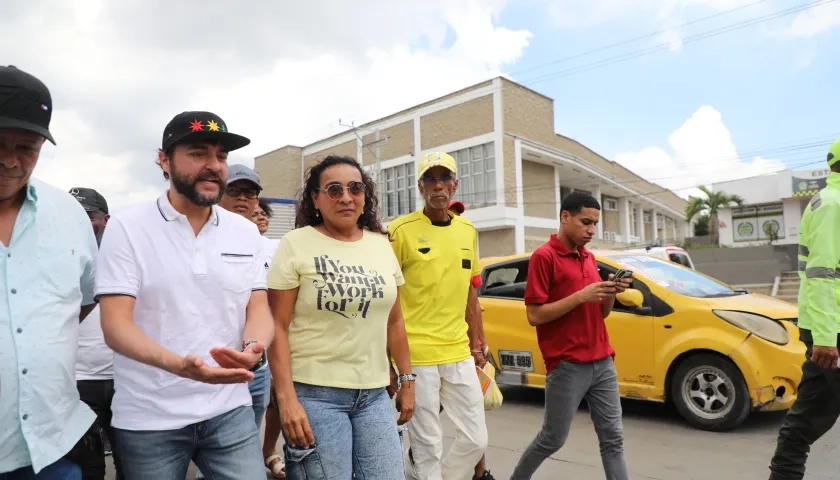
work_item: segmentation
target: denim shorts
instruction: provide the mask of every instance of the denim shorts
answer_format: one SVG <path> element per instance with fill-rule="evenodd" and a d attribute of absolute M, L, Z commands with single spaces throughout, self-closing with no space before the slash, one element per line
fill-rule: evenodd
<path fill-rule="evenodd" d="M 316 386 L 307 384 L 294 383 L 295 391 L 308 417 L 315 439 L 315 445 L 307 449 L 284 446 L 287 476 L 291 480 L 312 480 L 350 478 L 354 474 L 356 479 L 404 479 L 405 471 L 402 449 L 395 417 L 390 400 L 385 388 L 363 390 Z"/>

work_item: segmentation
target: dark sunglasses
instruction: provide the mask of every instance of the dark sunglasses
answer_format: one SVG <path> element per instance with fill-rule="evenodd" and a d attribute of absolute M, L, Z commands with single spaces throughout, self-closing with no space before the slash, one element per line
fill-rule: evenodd
<path fill-rule="evenodd" d="M 325 192 L 330 199 L 336 201 L 342 198 L 346 189 L 352 196 L 357 197 L 363 195 L 365 192 L 365 184 L 361 182 L 350 182 L 346 187 L 337 183 L 330 184 L 323 188 L 318 189 L 319 192 Z"/>
<path fill-rule="evenodd" d="M 446 183 L 450 182 L 454 180 L 454 176 L 448 173 L 437 177 L 429 175 L 423 176 L 422 179 L 425 184 L 434 184 L 438 182 Z"/>
<path fill-rule="evenodd" d="M 259 191 L 255 189 L 251 188 L 242 187 L 234 186 L 228 186 L 225 191 L 226 195 L 233 197 L 237 197 L 241 194 L 244 194 L 247 199 L 254 199 L 258 197 Z"/>

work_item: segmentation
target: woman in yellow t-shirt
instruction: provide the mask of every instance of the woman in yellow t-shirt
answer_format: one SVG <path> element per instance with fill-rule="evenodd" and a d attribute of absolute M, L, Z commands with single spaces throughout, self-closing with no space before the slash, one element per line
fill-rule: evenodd
<path fill-rule="evenodd" d="M 268 272 L 269 299 L 276 324 L 275 340 L 269 350 L 270 364 L 283 430 L 288 478 L 349 478 L 354 470 L 367 478 L 395 479 L 404 477 L 403 454 L 396 424 L 408 422 L 414 410 L 414 379 L 398 293 L 405 280 L 379 220 L 375 183 L 351 157 L 328 156 L 309 170 L 300 200 L 295 229 L 282 238 Z M 386 354 L 386 345 L 400 371 L 398 401 L 401 406 L 400 419 L 395 422 L 387 389 L 396 375 Z"/>

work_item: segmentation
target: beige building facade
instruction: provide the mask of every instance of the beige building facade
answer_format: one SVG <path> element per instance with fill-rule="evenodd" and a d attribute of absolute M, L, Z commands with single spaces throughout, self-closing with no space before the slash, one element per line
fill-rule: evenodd
<path fill-rule="evenodd" d="M 618 248 L 655 242 L 672 243 L 682 240 L 688 233 L 684 217 L 685 201 L 670 191 L 647 181 L 574 140 L 554 133 L 554 100 L 504 78 L 495 78 L 361 126 L 303 147 L 286 146 L 255 158 L 255 168 L 261 177 L 266 197 L 297 199 L 306 170 L 321 158 L 332 154 L 353 156 L 375 175 L 382 198 L 382 215 L 385 222 L 419 208 L 423 204 L 417 188 L 416 164 L 423 155 L 432 151 L 447 151 L 458 161 L 459 190 L 456 197 L 467 205 L 465 216 L 473 222 L 479 233 L 479 254 L 483 257 L 515 254 L 533 250 L 557 230 L 561 199 L 572 190 L 587 191 L 602 203 L 602 216 L 595 245 L 600 248 Z M 378 172 L 372 143 L 378 128 L 380 136 Z"/>

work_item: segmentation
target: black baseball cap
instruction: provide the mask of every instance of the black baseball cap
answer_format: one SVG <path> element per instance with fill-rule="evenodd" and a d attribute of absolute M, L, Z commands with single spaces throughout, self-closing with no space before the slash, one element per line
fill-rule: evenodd
<path fill-rule="evenodd" d="M 45 84 L 35 77 L 13 66 L 0 66 L 0 128 L 14 128 L 29 131 L 42 136 L 54 144 L 56 144 L 48 128 L 51 120 L 52 108 L 51 94 Z"/>
<path fill-rule="evenodd" d="M 109 213 L 107 203 L 104 197 L 94 189 L 79 187 L 74 187 L 68 192 L 77 199 L 87 212 L 91 212 L 100 210 L 107 214 Z"/>
<path fill-rule="evenodd" d="M 200 111 L 187 111 L 176 115 L 165 127 L 162 140 L 162 149 L 164 150 L 177 143 L 188 141 L 192 142 L 217 141 L 229 152 L 242 148 L 251 143 L 249 138 L 229 132 L 226 123 L 215 113 Z"/>

